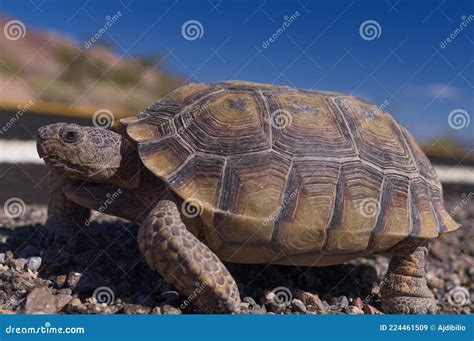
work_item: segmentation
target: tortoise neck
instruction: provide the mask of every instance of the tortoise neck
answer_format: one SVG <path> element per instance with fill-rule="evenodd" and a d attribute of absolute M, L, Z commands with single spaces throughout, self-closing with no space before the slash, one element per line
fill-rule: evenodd
<path fill-rule="evenodd" d="M 136 189 L 140 184 L 143 171 L 143 166 L 140 159 L 136 145 L 126 137 L 123 135 L 120 148 L 120 160 L 119 167 L 115 169 L 114 173 L 111 178 L 111 182 L 117 185 L 122 186 L 128 189 Z"/>

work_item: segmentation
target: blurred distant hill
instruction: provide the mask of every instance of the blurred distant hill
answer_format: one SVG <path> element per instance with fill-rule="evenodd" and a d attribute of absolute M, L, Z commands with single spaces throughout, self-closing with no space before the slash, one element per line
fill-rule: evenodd
<path fill-rule="evenodd" d="M 25 36 L 17 40 L 8 40 L 4 34 L 0 34 L 0 83 L 2 87 L 0 94 L 0 104 L 5 102 L 23 104 L 31 100 L 36 103 L 48 102 L 72 104 L 132 112 L 136 112 L 146 107 L 181 84 L 180 78 L 156 67 L 160 60 L 160 54 L 144 58 L 121 57 L 109 47 L 97 43 L 88 49 L 76 42 L 56 32 L 44 31 L 27 26 Z M 13 19 L 0 16 L 0 27 L 4 27 L 7 22 Z"/>

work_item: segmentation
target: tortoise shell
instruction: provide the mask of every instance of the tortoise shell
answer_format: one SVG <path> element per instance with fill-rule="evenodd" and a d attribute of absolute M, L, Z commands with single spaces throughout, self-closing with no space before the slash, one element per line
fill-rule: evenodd
<path fill-rule="evenodd" d="M 407 237 L 431 238 L 459 228 L 444 208 L 441 185 L 429 161 L 410 134 L 387 113 L 360 99 L 336 93 L 302 90 L 287 87 L 236 81 L 211 84 L 191 84 L 183 86 L 134 117 L 122 120 L 130 137 L 136 142 L 143 164 L 165 183 L 187 203 L 197 205 L 204 223 L 207 244 L 224 259 L 243 262 L 309 263 L 299 261 L 301 255 L 328 255 L 361 254 L 386 250 Z"/>

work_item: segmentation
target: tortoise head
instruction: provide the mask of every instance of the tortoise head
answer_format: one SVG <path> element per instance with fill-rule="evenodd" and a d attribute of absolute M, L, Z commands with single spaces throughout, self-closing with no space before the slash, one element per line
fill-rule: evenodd
<path fill-rule="evenodd" d="M 128 138 L 114 131 L 101 128 L 80 126 L 76 124 L 57 123 L 39 128 L 37 136 L 37 150 L 40 157 L 44 159 L 47 165 L 59 173 L 72 178 L 101 183 L 117 184 L 132 188 L 137 185 L 139 165 L 140 163 L 138 154 Z"/>

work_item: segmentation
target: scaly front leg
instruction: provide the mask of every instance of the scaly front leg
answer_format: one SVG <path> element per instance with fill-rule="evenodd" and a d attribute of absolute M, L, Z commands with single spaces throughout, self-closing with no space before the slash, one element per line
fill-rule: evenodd
<path fill-rule="evenodd" d="M 86 224 L 90 216 L 90 209 L 81 206 L 68 199 L 63 192 L 63 187 L 67 185 L 79 185 L 74 181 L 69 179 L 54 172 L 51 172 L 49 180 L 48 215 L 46 225 L 47 241 L 54 244 L 61 245 L 71 244 L 71 247 L 74 248 L 74 237 Z"/>
<path fill-rule="evenodd" d="M 167 200 L 162 200 L 155 207 L 141 226 L 138 237 L 141 251 L 150 267 L 161 274 L 166 281 L 173 285 L 195 305 L 205 312 L 221 312 L 228 313 L 237 312 L 240 307 L 240 295 L 235 281 L 224 265 L 212 251 L 187 230 L 181 219 L 180 214 L 174 202 Z"/>

